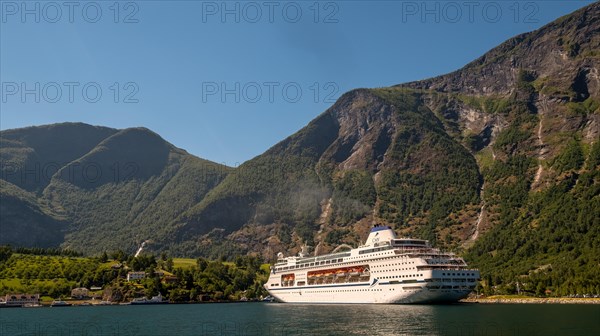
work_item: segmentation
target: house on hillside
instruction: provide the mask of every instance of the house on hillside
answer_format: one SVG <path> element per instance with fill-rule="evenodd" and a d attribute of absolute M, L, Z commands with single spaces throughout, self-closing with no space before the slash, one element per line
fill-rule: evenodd
<path fill-rule="evenodd" d="M 178 279 L 177 276 L 171 275 L 166 275 L 162 278 L 161 282 L 165 284 L 172 284 L 177 283 Z"/>
<path fill-rule="evenodd" d="M 133 271 L 127 273 L 127 281 L 132 281 L 144 279 L 146 275 L 144 271 L 139 271 L 137 272 Z"/>
<path fill-rule="evenodd" d="M 39 304 L 40 298 L 40 294 L 7 294 L 2 301 L 4 306 L 16 306 L 31 305 L 35 305 Z"/>
<path fill-rule="evenodd" d="M 80 287 L 82 288 L 76 288 L 72 289 L 71 294 L 71 298 L 76 299 L 84 299 L 89 298 L 89 290 L 86 288 Z"/>

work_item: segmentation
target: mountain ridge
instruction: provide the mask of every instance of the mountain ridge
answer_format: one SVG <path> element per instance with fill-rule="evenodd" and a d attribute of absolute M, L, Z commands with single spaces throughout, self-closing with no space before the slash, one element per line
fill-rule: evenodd
<path fill-rule="evenodd" d="M 206 190 L 202 188 L 215 183 L 229 171 L 228 167 L 197 158 L 165 141 L 157 134 L 144 127 L 131 128 L 120 130 L 93 126 L 81 123 L 62 123 L 0 132 L 3 145 L 0 149 L 2 154 L 3 204 L 13 203 L 22 215 L 34 218 L 41 216 L 51 223 L 58 222 L 62 224 L 38 227 L 35 231 L 56 238 L 44 242 L 44 246 L 72 246 L 88 253 L 96 251 L 98 243 L 86 243 L 97 241 L 106 248 L 117 249 L 132 249 L 143 240 L 151 238 L 153 234 L 135 234 L 136 229 L 148 232 L 162 232 L 164 223 L 151 223 L 149 218 L 174 219 L 186 208 L 199 199 Z M 33 245 L 33 241 L 23 240 L 22 236 L 10 234 L 15 228 L 15 218 L 6 207 L 3 216 L 1 243 Z M 65 137 L 66 140 L 46 144 L 46 152 L 59 152 L 64 155 L 46 155 L 60 159 L 50 160 L 36 154 L 39 149 L 37 140 L 41 138 Z M 111 235 L 101 234 L 115 230 L 130 238 L 125 241 L 110 242 Z M 164 203 L 168 194 L 169 209 L 155 210 L 156 203 Z M 173 184 L 186 184 L 195 180 L 195 188 L 183 187 L 173 188 Z M 87 141 L 78 141 L 83 134 L 89 135 Z M 105 218 L 98 218 L 98 213 L 102 213 Z M 140 223 L 148 224 L 145 229 Z"/>

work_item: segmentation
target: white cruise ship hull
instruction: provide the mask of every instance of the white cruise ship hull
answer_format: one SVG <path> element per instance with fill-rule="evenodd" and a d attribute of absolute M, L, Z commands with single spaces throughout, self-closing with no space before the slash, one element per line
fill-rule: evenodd
<path fill-rule="evenodd" d="M 309 287 L 293 289 L 270 290 L 269 292 L 278 302 L 295 303 L 335 303 L 358 304 L 418 304 L 455 302 L 467 297 L 472 290 L 471 288 L 459 289 L 429 289 L 425 285 L 415 286 L 415 284 L 395 284 L 383 283 L 372 286 L 369 283 L 348 285 Z M 411 289 L 403 289 L 406 287 L 411 287 Z"/>

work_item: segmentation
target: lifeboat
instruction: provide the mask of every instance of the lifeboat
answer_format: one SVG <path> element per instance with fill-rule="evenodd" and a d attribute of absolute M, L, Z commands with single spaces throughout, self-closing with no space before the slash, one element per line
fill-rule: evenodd
<path fill-rule="evenodd" d="M 359 276 L 362 272 L 362 268 L 352 268 L 349 273 L 350 276 Z"/>

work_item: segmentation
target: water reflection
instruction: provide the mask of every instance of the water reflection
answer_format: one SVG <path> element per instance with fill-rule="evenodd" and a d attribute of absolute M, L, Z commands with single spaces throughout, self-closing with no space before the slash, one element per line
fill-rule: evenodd
<path fill-rule="evenodd" d="M 139 335 L 176 335 L 180 336 L 221 335 L 249 336 L 278 335 L 442 335 L 446 336 L 497 335 L 596 335 L 600 327 L 600 305 L 537 305 L 533 304 L 507 305 L 483 304 L 425 305 L 357 305 L 233 303 L 228 304 L 134 306 L 73 307 L 29 309 L 25 308 L 3 309 L 0 313 L 0 335 L 108 335 L 112 336 Z"/>
<path fill-rule="evenodd" d="M 309 305 L 273 304 L 266 307 L 266 313 L 279 321 L 289 321 L 285 328 L 293 334 L 350 335 L 435 335 L 439 334 L 431 327 L 435 325 L 434 317 L 436 309 L 434 306 L 418 305 L 361 305 L 357 304 L 349 305 Z"/>

